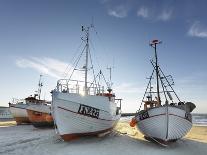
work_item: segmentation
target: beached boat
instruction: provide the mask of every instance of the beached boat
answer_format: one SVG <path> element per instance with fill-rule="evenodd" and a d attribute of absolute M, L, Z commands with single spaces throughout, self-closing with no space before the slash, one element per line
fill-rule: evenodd
<path fill-rule="evenodd" d="M 54 125 L 53 118 L 51 114 L 51 106 L 49 102 L 47 105 L 45 101 L 43 104 L 36 104 L 30 105 L 26 108 L 27 110 L 28 117 L 30 122 L 36 127 L 38 128 L 45 127 L 53 127 Z"/>
<path fill-rule="evenodd" d="M 133 126 L 137 125 L 138 129 L 145 135 L 146 139 L 150 139 L 161 143 L 165 143 L 171 141 L 176 141 L 184 136 L 188 133 L 192 126 L 192 118 L 191 113 L 196 106 L 190 102 L 182 102 L 174 90 L 172 86 L 174 82 L 171 75 L 166 76 L 163 72 L 158 64 L 157 52 L 156 48 L 157 44 L 162 43 L 157 40 L 153 40 L 150 45 L 154 48 L 155 52 L 155 60 L 150 60 L 153 67 L 153 71 L 151 75 L 139 109 L 137 112 L 135 117 L 131 119 L 130 125 Z M 153 91 L 154 84 L 156 89 L 157 90 Z M 159 89 L 160 85 L 161 85 L 162 90 Z M 143 110 L 140 109 L 143 105 Z M 153 83 L 153 79 L 156 81 Z"/>
<path fill-rule="evenodd" d="M 43 86 L 41 82 L 41 76 L 43 75 L 40 75 L 40 77 L 38 85 L 39 88 L 38 89 L 37 94 L 34 94 L 34 96 L 30 96 L 24 99 L 13 99 L 12 103 L 9 103 L 9 108 L 14 118 L 18 125 L 19 124 L 26 123 L 30 123 L 30 122 L 27 112 L 26 108 L 30 105 L 39 104 L 43 104 L 48 102 L 44 100 L 40 100 L 41 88 Z"/>
<path fill-rule="evenodd" d="M 89 50 L 89 31 L 91 27 L 82 27 L 82 31 L 85 32 L 85 36 L 84 41 L 86 43 L 84 49 L 81 54 L 85 51 L 85 64 L 82 70 L 85 74 L 85 81 L 75 80 L 71 80 L 72 74 L 69 79 L 62 79 L 58 81 L 56 89 L 52 91 L 52 112 L 54 120 L 55 125 L 59 134 L 65 141 L 69 140 L 74 139 L 81 136 L 94 135 L 103 134 L 107 132 L 110 132 L 117 123 L 120 118 L 121 114 L 121 99 L 116 99 L 114 94 L 111 88 L 111 84 L 108 83 L 106 89 L 94 78 L 92 83 L 88 82 L 88 73 L 89 69 L 94 69 L 88 67 L 88 61 L 90 53 Z M 100 77 L 103 77 L 103 73 L 100 71 L 97 76 L 93 76 L 100 80 Z M 76 67 L 73 71 L 78 70 Z"/>
<path fill-rule="evenodd" d="M 9 103 L 9 108 L 12 114 L 12 115 L 17 123 L 18 124 L 26 123 L 30 123 L 27 113 L 26 109 L 29 104 L 28 105 L 28 101 L 30 104 L 30 101 L 31 97 L 28 98 L 30 99 L 26 98 L 24 99 L 26 100 L 20 100 L 14 99 L 12 103 Z"/>

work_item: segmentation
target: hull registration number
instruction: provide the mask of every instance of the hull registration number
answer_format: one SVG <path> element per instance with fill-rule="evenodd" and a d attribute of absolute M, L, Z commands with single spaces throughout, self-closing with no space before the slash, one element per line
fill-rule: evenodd
<path fill-rule="evenodd" d="M 99 112 L 100 110 L 96 108 L 89 106 L 81 104 L 80 104 L 78 112 L 80 114 L 88 116 L 93 118 L 97 118 L 98 120 L 99 116 Z"/>

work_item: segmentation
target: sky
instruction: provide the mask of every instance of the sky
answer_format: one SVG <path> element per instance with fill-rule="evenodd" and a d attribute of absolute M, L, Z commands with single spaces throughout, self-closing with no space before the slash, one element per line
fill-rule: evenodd
<path fill-rule="evenodd" d="M 91 54 L 94 59 L 94 66 L 98 66 L 109 78 L 109 71 L 105 68 L 112 67 L 112 73 L 113 89 L 116 94 L 117 98 L 122 98 L 122 108 L 123 112 L 135 112 L 139 107 L 148 81 L 146 78 L 150 76 L 152 69 L 150 62 L 154 55 L 153 50 L 149 45 L 149 42 L 154 39 L 158 39 L 163 42 L 158 47 L 158 54 L 160 66 L 165 73 L 173 76 L 175 84 L 174 88 L 181 100 L 194 102 L 198 108 L 193 112 L 206 113 L 207 109 L 206 97 L 207 93 L 207 51 L 207 9 L 206 11 L 207 1 L 203 0 L 193 1 L 195 0 L 155 0 L 89 0 L 85 1 L 77 0 L 0 0 L 0 7 L 0 79 L 1 83 L 0 98 L 0 106 L 6 106 L 14 98 L 24 98 L 33 94 L 39 88 L 37 86 L 40 74 L 44 75 L 42 78 L 43 84 L 42 93 L 42 97 L 51 101 L 51 96 L 50 91 L 55 88 L 58 79 L 65 77 L 74 59 L 82 49 L 81 45 L 83 34 L 81 31 L 81 25 L 87 26 L 93 23 L 94 27 L 90 34 L 90 47 Z"/>

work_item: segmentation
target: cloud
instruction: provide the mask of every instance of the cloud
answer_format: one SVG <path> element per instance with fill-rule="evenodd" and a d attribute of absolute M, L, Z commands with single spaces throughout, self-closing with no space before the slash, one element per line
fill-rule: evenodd
<path fill-rule="evenodd" d="M 173 10 L 171 9 L 165 9 L 160 13 L 161 12 L 157 13 L 155 10 L 147 8 L 146 6 L 143 6 L 139 8 L 137 12 L 137 16 L 140 17 L 145 18 L 143 19 L 148 19 L 158 21 L 167 21 L 171 19 L 173 12 Z"/>
<path fill-rule="evenodd" d="M 168 9 L 167 11 L 166 9 L 162 11 L 162 13 L 158 16 L 158 20 L 165 21 L 167 21 L 171 19 L 173 11 L 171 10 L 173 9 Z"/>
<path fill-rule="evenodd" d="M 149 17 L 149 13 L 148 8 L 144 7 L 141 7 L 137 12 L 137 16 L 143 17 L 144 18 L 148 18 Z"/>
<path fill-rule="evenodd" d="M 200 22 L 198 21 L 197 21 L 193 23 L 190 28 L 188 32 L 188 35 L 193 37 L 206 38 L 207 38 L 207 27 L 202 26 Z"/>
<path fill-rule="evenodd" d="M 113 9 L 109 9 L 108 12 L 109 15 L 119 18 L 123 18 L 127 17 L 128 13 L 128 9 L 129 10 L 126 6 L 122 5 L 118 5 L 120 6 L 117 6 Z"/>
<path fill-rule="evenodd" d="M 68 74 L 70 74 L 73 68 L 71 67 L 71 65 L 56 59 L 46 57 L 40 58 L 36 57 L 32 57 L 30 58 L 20 58 L 16 60 L 16 65 L 21 68 L 30 68 L 35 70 L 42 74 L 45 74 L 49 76 L 54 78 L 59 79 L 64 77 L 64 73 L 69 72 L 69 71 L 65 69 L 71 68 L 70 73 Z M 75 73 L 74 76 L 74 78 L 80 79 L 80 73 Z"/>

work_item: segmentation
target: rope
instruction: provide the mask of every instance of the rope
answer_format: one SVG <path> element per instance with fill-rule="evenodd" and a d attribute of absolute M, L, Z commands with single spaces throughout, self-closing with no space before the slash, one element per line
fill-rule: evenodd
<path fill-rule="evenodd" d="M 80 59 L 81 58 L 84 51 L 86 47 L 86 45 L 83 49 L 76 62 L 75 67 L 74 67 L 72 72 L 68 80 L 67 79 L 67 84 L 68 82 L 71 78 L 77 66 Z"/>
<path fill-rule="evenodd" d="M 150 79 L 147 85 L 147 87 L 145 91 L 144 95 L 142 99 L 142 101 L 139 108 L 136 112 L 137 114 L 139 112 L 143 103 L 143 101 L 144 99 L 149 86 L 153 75 L 155 70 L 153 68 L 153 71 L 150 77 Z"/>
<path fill-rule="evenodd" d="M 72 58 L 71 61 L 68 62 L 73 62 L 74 61 L 74 63 L 71 65 L 71 67 L 69 68 L 70 64 L 68 64 L 65 70 L 63 73 L 64 78 L 66 78 L 71 70 L 73 65 L 74 65 L 75 61 L 74 60 L 76 56 L 77 51 L 79 51 L 80 47 L 82 46 L 83 43 L 83 39 L 80 45 L 78 46 L 78 48 L 75 50 L 75 52 Z M 68 68 L 70 69 L 67 71 Z M 67 72 L 66 72 L 67 71 Z"/>

